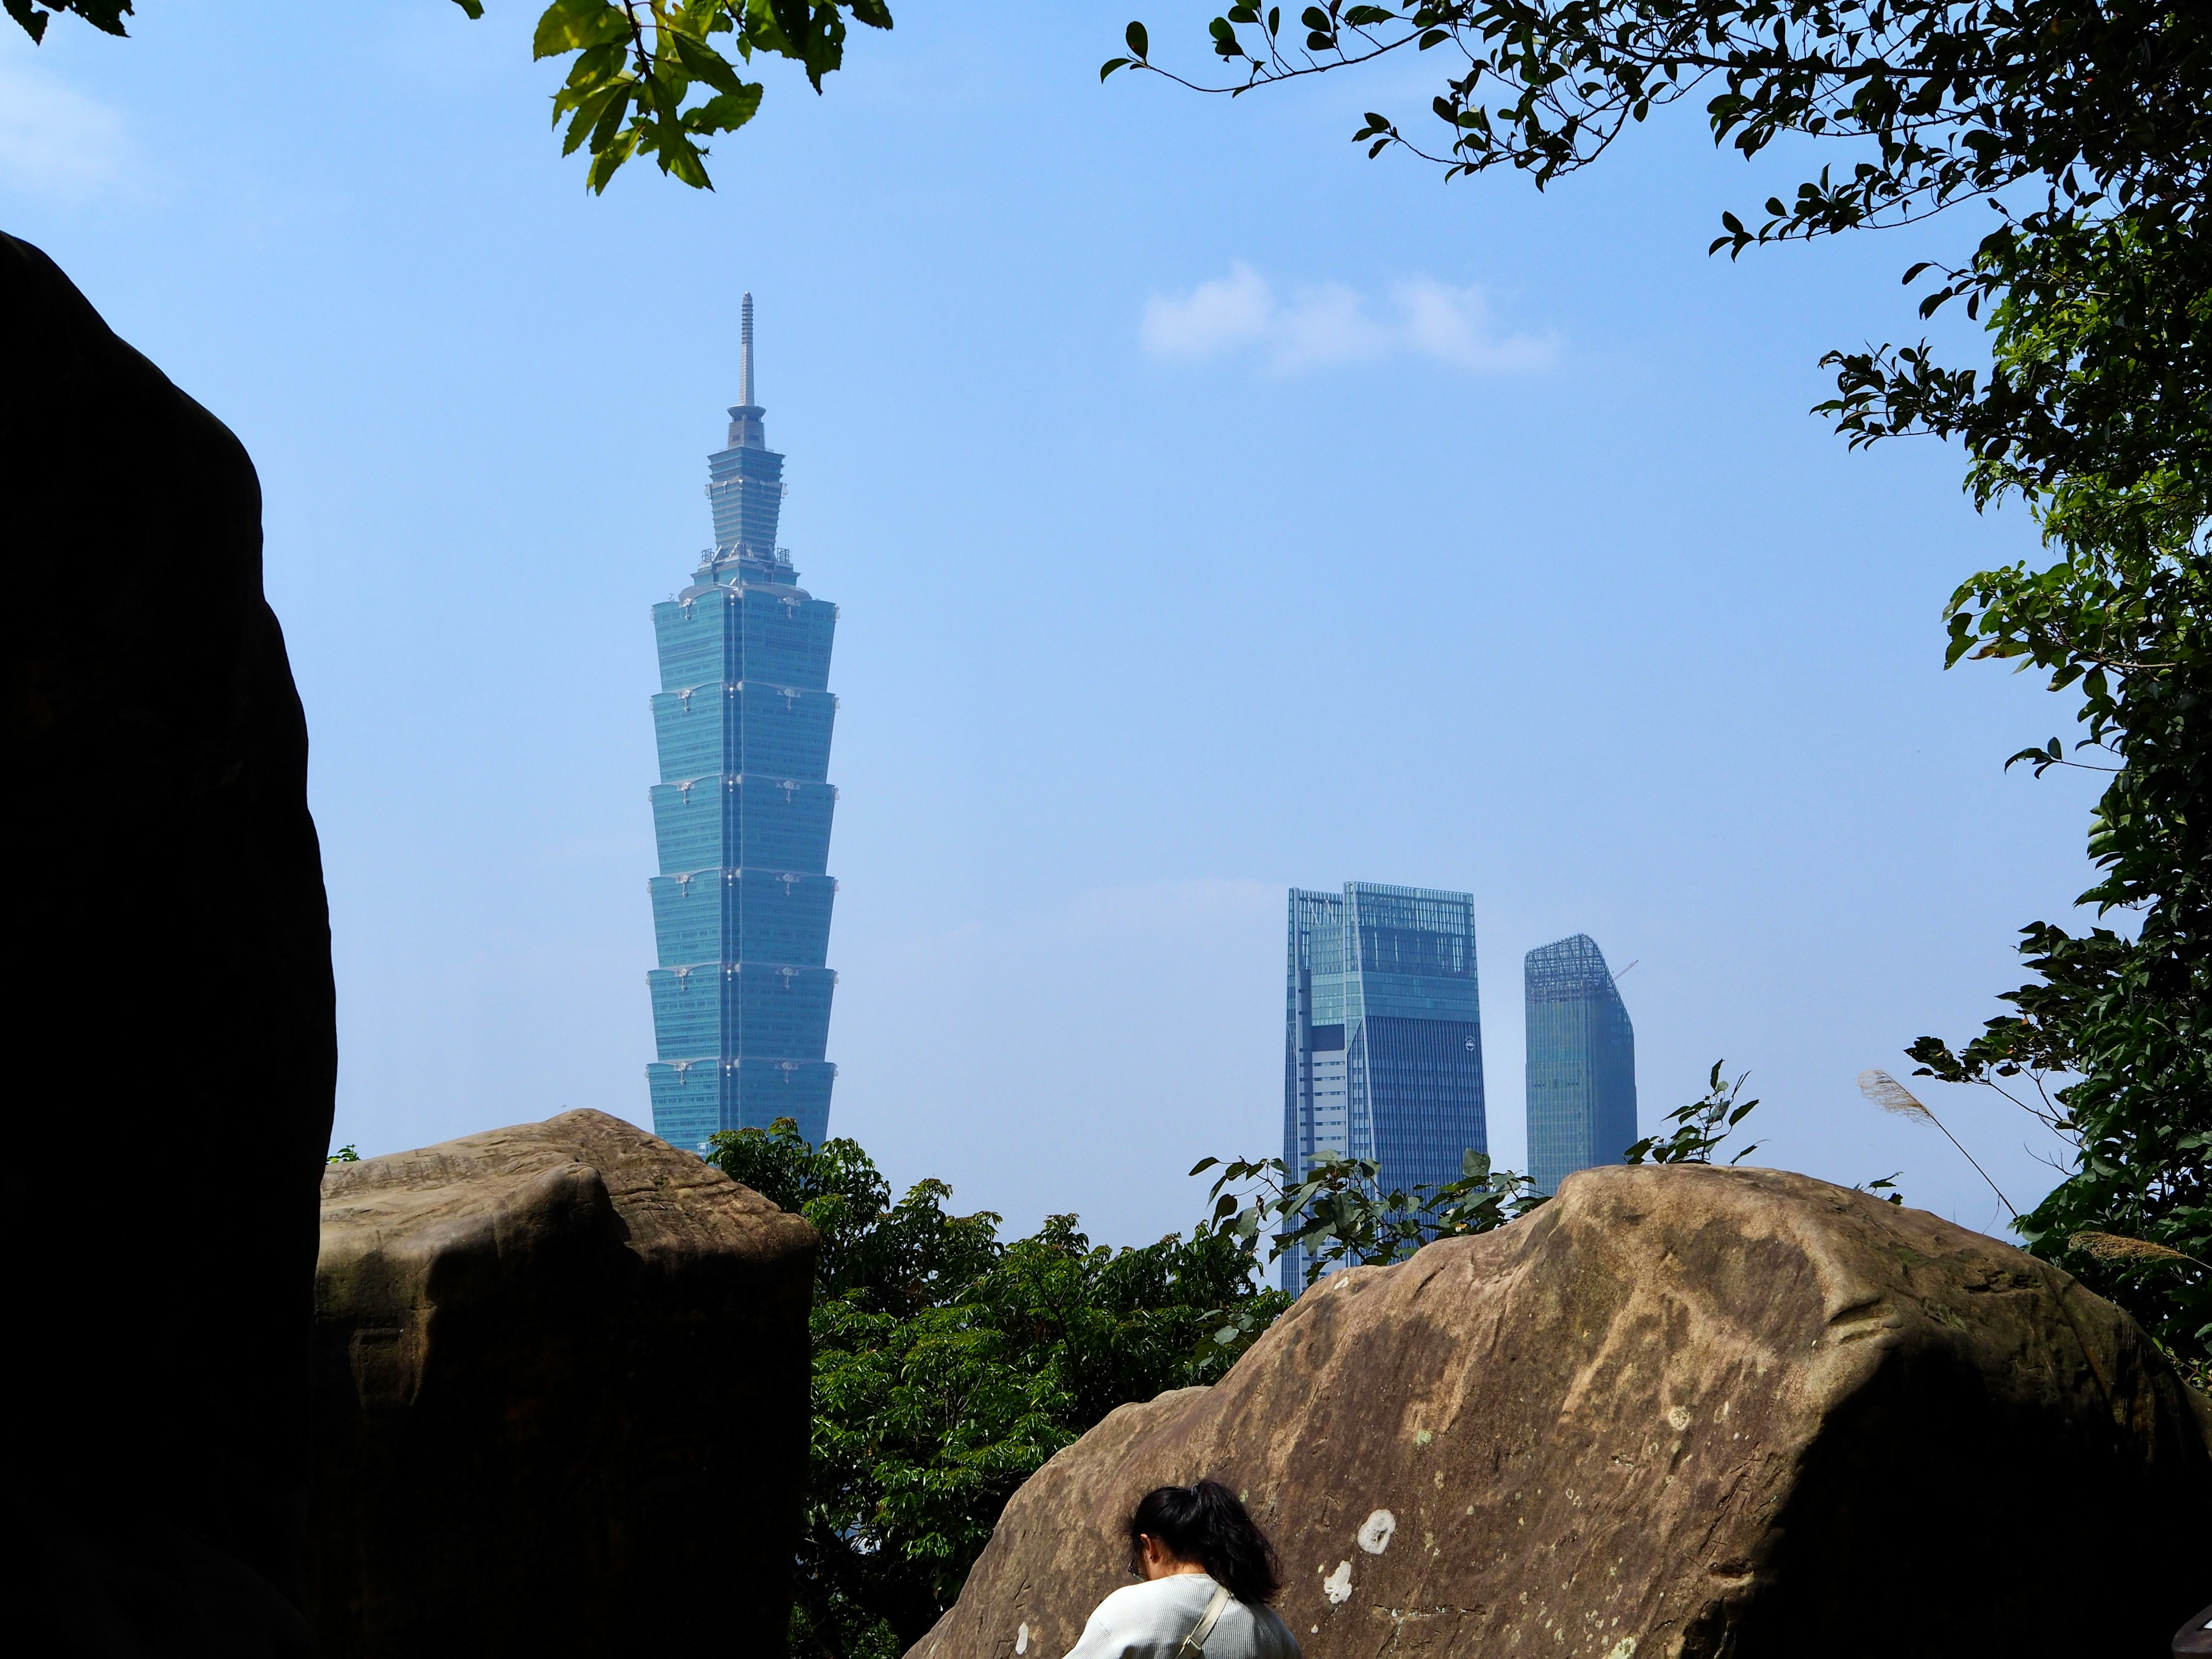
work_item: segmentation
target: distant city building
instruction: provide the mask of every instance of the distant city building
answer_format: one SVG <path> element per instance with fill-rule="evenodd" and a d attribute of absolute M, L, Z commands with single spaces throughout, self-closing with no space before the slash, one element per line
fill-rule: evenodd
<path fill-rule="evenodd" d="M 1598 1164 L 1619 1162 L 1638 1134 L 1633 1028 L 1599 946 L 1586 935 L 1577 934 L 1528 951 L 1525 959 L 1527 1134 L 1531 1172 L 1541 1191 L 1550 1194 L 1568 1173 Z"/>
<path fill-rule="evenodd" d="M 660 872 L 649 882 L 659 963 L 648 975 L 658 1057 L 647 1069 L 655 1134 L 676 1146 L 704 1152 L 714 1133 L 793 1117 L 810 1143 L 825 1139 L 835 1067 L 823 1058 L 836 975 L 824 964 L 836 883 L 824 872 L 836 792 L 825 780 L 836 701 L 826 688 L 837 608 L 799 588 L 787 551 L 776 546 L 784 456 L 765 447 L 763 410 L 755 400 L 751 295 L 742 307 L 741 404 L 731 409 L 727 447 L 708 459 L 714 542 L 682 592 L 653 609 L 663 689 L 652 701 L 661 781 L 650 790 Z"/>
<path fill-rule="evenodd" d="M 1284 1161 L 1300 1180 L 1324 1150 L 1374 1160 L 1388 1188 L 1456 1181 L 1468 1150 L 1487 1152 L 1475 937 L 1472 895 L 1352 882 L 1340 893 L 1290 891 Z M 1303 1284 L 1304 1261 L 1293 1252 L 1283 1262 L 1283 1286 L 1295 1291 Z"/>

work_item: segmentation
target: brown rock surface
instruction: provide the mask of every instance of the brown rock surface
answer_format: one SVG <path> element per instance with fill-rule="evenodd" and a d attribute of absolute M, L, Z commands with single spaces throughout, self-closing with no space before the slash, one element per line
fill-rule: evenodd
<path fill-rule="evenodd" d="M 306 801 L 307 734 L 279 627 L 262 594 L 261 497 L 253 465 L 234 435 L 118 337 L 45 253 L 0 235 L 0 631 L 6 653 L 4 870 L 10 990 L 5 1000 L 8 1154 L 0 1169 L 9 1275 L 10 1449 L 0 1462 L 0 1600 L 13 1645 L 23 1653 L 282 1655 L 306 1651 L 303 1534 L 316 1196 L 331 1121 L 337 1055 L 329 933 L 317 838 Z"/>
<path fill-rule="evenodd" d="M 909 1659 L 1058 1658 L 1101 1597 L 1126 1580 L 1118 1523 L 1147 1487 L 1213 1474 L 1241 1490 L 1280 1550 L 1287 1586 L 1279 1607 L 1309 1654 L 1547 1655 L 1560 1659 L 1969 1655 L 2157 1656 L 2185 1612 L 2212 1594 L 2212 1409 L 2185 1389 L 2131 1321 L 2061 1272 L 1984 1236 L 1804 1176 L 1755 1170 L 1611 1167 L 1574 1176 L 1535 1217 L 1495 1234 L 1432 1244 L 1398 1267 L 1351 1271 L 1306 1297 L 1218 1385 L 1119 1409 L 1017 1493 L 957 1602 Z"/>
<path fill-rule="evenodd" d="M 698 1160 L 606 1114 L 577 1112 L 330 1170 L 325 1180 L 315 1350 L 314 1620 L 323 1656 L 532 1656 L 767 1652 L 782 1638 L 806 1451 L 813 1229 Z"/>

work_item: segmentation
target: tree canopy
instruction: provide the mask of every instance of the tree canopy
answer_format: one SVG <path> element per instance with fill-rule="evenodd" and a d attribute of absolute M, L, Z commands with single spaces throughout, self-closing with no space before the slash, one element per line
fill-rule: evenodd
<path fill-rule="evenodd" d="M 541 15 L 533 34 L 533 58 L 568 59 L 566 82 L 553 96 L 553 125 L 563 125 L 562 154 L 586 153 L 586 187 L 599 193 L 627 161 L 649 155 L 663 173 L 696 188 L 710 189 L 707 139 L 745 126 L 758 112 L 765 88 L 738 72 L 759 55 L 799 63 L 817 94 L 824 76 L 842 67 L 849 20 L 884 31 L 893 27 L 885 0 L 552 0 Z M 111 35 L 125 36 L 133 0 L 0 0 L 33 42 L 42 41 L 52 14 L 71 15 Z M 483 16 L 483 0 L 453 0 L 471 21 Z"/>

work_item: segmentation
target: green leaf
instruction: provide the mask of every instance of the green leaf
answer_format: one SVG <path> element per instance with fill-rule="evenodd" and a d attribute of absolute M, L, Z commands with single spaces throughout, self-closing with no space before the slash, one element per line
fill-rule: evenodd
<path fill-rule="evenodd" d="M 587 92 L 573 94 L 565 90 L 556 97 L 556 122 L 565 109 L 574 113 L 563 139 L 562 155 L 571 154 L 588 142 L 590 154 L 596 159 L 606 147 L 627 112 L 635 83 L 626 76 L 610 81 Z"/>
<path fill-rule="evenodd" d="M 763 87 L 756 83 L 741 83 L 737 91 L 716 98 L 684 116 L 684 122 L 688 131 L 703 136 L 720 131 L 733 131 L 749 123 L 757 112 L 763 94 Z"/>
<path fill-rule="evenodd" d="M 532 51 L 535 59 L 615 42 L 629 42 L 632 37 L 629 23 L 621 8 L 609 0 L 553 0 L 539 18 L 533 38 Z"/>
<path fill-rule="evenodd" d="M 586 173 L 586 188 L 595 194 L 602 193 L 616 172 L 635 153 L 641 134 L 635 125 L 617 135 L 609 137 L 605 143 L 594 143 L 592 149 L 592 159 Z"/>
<path fill-rule="evenodd" d="M 658 159 L 663 170 L 695 188 L 712 189 L 700 151 L 685 137 L 679 136 L 662 141 L 658 146 Z"/>
<path fill-rule="evenodd" d="M 684 72 L 690 79 L 702 82 L 722 94 L 735 96 L 745 87 L 731 64 L 716 52 L 679 31 L 671 31 L 665 36 Z M 756 89 L 753 103 L 757 106 L 759 90 Z"/>
<path fill-rule="evenodd" d="M 1139 21 L 1132 21 L 1125 30 L 1125 40 L 1132 57 L 1140 62 L 1149 58 L 1148 37 L 1145 26 Z"/>

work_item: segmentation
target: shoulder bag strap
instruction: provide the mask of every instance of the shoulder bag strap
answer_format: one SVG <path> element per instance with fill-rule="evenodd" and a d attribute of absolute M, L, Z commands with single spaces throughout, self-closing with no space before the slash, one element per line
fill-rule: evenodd
<path fill-rule="evenodd" d="M 1206 1644 L 1223 1613 L 1233 1598 L 1227 1587 L 1218 1587 L 1197 1623 L 1183 1641 L 1178 1651 L 1178 1659 L 1200 1659 Z"/>

